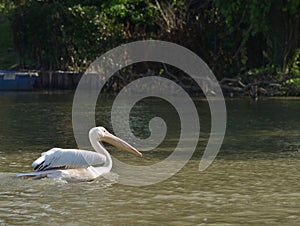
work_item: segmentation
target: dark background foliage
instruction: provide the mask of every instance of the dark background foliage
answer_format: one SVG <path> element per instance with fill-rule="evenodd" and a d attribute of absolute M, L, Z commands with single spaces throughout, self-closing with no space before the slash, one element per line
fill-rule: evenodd
<path fill-rule="evenodd" d="M 200 56 L 212 69 L 215 74 L 220 80 L 225 77 L 233 77 L 243 74 L 251 75 L 255 74 L 266 73 L 272 76 L 280 76 L 288 74 L 292 76 L 300 76 L 299 62 L 300 48 L 300 0 L 263 0 L 247 0 L 204 0 L 200 1 L 194 0 L 109 0 L 85 0 L 81 1 L 59 0 L 18 0 L 12 1 L 2 0 L 0 4 L 1 39 L 0 52 L 0 64 L 1 68 L 17 63 L 20 69 L 84 71 L 89 64 L 103 53 L 118 45 L 136 40 L 157 39 L 175 42 L 188 48 Z"/>

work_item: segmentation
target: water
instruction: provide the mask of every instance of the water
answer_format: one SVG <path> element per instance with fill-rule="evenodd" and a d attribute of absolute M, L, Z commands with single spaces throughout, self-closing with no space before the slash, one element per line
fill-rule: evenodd
<path fill-rule="evenodd" d="M 116 180 L 118 176 L 114 171 L 105 178 L 100 178 L 93 182 L 79 183 L 67 183 L 63 181 L 46 179 L 33 181 L 19 180 L 14 177 L 16 173 L 31 171 L 31 162 L 44 151 L 56 146 L 69 148 L 76 147 L 71 124 L 72 93 L 65 92 L 61 93 L 0 93 L 0 225 L 114 225 L 237 225 L 241 224 L 256 225 L 299 225 L 300 189 L 299 183 L 300 149 L 300 99 L 271 99 L 261 100 L 256 103 L 243 99 L 227 100 L 228 120 L 226 136 L 221 151 L 212 165 L 204 172 L 197 172 L 200 158 L 204 150 L 208 137 L 210 125 L 210 116 L 206 101 L 199 99 L 195 101 L 199 112 L 201 125 L 201 137 L 195 154 L 185 167 L 174 176 L 164 182 L 144 187 L 134 187 L 118 184 Z M 148 165 L 163 159 L 171 153 L 177 142 L 179 135 L 178 115 L 172 112 L 172 107 L 161 100 L 151 99 L 140 102 L 132 111 L 132 130 L 137 136 L 146 137 L 150 134 L 147 128 L 149 119 L 157 114 L 166 118 L 169 131 L 165 141 L 156 150 L 145 153 L 142 159 L 109 148 L 113 156 L 127 163 L 138 165 Z M 114 96 L 101 96 L 98 103 L 96 121 L 111 131 L 110 116 L 110 109 Z"/>

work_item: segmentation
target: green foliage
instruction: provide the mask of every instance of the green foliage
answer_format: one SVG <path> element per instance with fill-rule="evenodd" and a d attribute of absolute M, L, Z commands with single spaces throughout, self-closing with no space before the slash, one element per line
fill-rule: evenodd
<path fill-rule="evenodd" d="M 299 76 L 300 78 L 300 48 L 298 48 L 295 53 L 292 59 L 289 63 L 286 71 L 286 74 L 291 74 L 295 76 Z"/>
<path fill-rule="evenodd" d="M 112 48 L 124 43 L 136 40 L 152 39 L 161 39 L 177 43 L 190 49 L 200 56 L 211 67 L 218 78 L 231 77 L 240 74 L 252 74 L 265 68 L 282 73 L 290 73 L 297 74 L 299 70 L 299 55 L 295 50 L 300 48 L 297 23 L 300 10 L 300 0 L 253 0 L 249 1 L 243 0 L 206 0 L 202 1 L 178 0 L 81 0 L 67 1 L 27 0 L 17 1 L 1 0 L 0 5 L 0 12 L 6 14 L 10 19 L 14 40 L 14 45 L 20 57 L 20 66 L 38 69 L 84 70 L 90 63 L 103 53 Z"/>
<path fill-rule="evenodd" d="M 273 74 L 278 74 L 279 72 L 278 68 L 277 68 L 273 65 L 268 66 L 259 68 L 253 68 L 247 71 L 246 74 L 250 76 L 254 75 L 263 74 L 268 74 L 266 75 Z"/>
<path fill-rule="evenodd" d="M 223 41 L 226 43 L 224 50 L 228 55 L 228 57 L 232 57 L 232 64 L 230 68 L 237 66 L 241 68 L 240 72 L 254 68 L 259 68 L 273 65 L 277 68 L 281 68 L 281 72 L 285 71 L 287 62 L 291 61 L 291 58 L 300 44 L 297 36 L 299 29 L 297 23 L 299 24 L 298 14 L 300 13 L 300 0 L 280 0 L 276 1 L 268 0 L 253 0 L 249 1 L 231 0 L 226 1 L 220 0 L 212 0 L 216 11 L 223 20 L 227 30 L 224 35 Z M 231 46 L 226 44 L 231 42 Z"/>
<path fill-rule="evenodd" d="M 291 14 L 296 14 L 298 12 L 300 4 L 300 0 L 286 0 L 284 3 L 283 8 L 282 6 L 282 11 L 287 12 L 289 12 Z"/>
<path fill-rule="evenodd" d="M 272 0 L 263 0 L 265 1 L 257 0 L 248 1 L 234 0 L 230 0 L 226 1 L 220 0 L 213 0 L 214 5 L 219 9 L 221 13 L 225 18 L 225 22 L 229 30 L 232 31 L 239 28 L 241 26 L 251 27 L 251 35 L 254 35 L 259 32 L 268 30 L 268 24 L 267 17 L 270 10 Z"/>
<path fill-rule="evenodd" d="M 295 87 L 298 89 L 300 89 L 300 78 L 292 78 L 294 79 L 290 79 L 285 82 L 287 85 Z"/>
<path fill-rule="evenodd" d="M 11 28 L 8 19 L 8 17 L 14 8 L 14 5 L 12 1 L 11 1 L 4 0 L 0 1 L 0 68 L 8 68 L 17 63 L 17 55 L 14 49 L 11 32 Z"/>
<path fill-rule="evenodd" d="M 268 16 L 270 12 L 271 8 L 271 4 L 272 0 L 267 0 L 263 1 L 257 0 L 248 1 L 232 0 L 225 1 L 221 0 L 213 0 L 213 3 L 216 8 L 217 13 L 222 14 L 219 16 L 225 18 L 224 22 L 227 29 L 227 33 L 225 30 L 225 34 L 228 39 L 224 42 L 232 44 L 225 48 L 225 51 L 230 54 L 233 59 L 236 59 L 241 68 L 246 68 L 250 56 L 247 47 L 248 42 L 251 40 L 250 38 L 262 33 L 263 35 L 269 31 L 269 25 Z M 261 42 L 265 42 L 265 40 L 261 40 Z M 232 42 L 228 41 L 232 39 Z M 257 64 L 252 66 L 258 66 Z"/>
<path fill-rule="evenodd" d="M 15 5 L 13 1 L 7 0 L 1 0 L 0 3 L 0 16 L 1 18 L 1 14 L 6 16 L 10 14 L 15 7 Z"/>
<path fill-rule="evenodd" d="M 1 19 L 0 20 L 0 46 L 0 68 L 8 68 L 12 66 L 17 63 L 18 59 L 17 58 L 17 54 L 14 50 L 13 43 L 12 39 L 11 34 L 10 26 L 8 21 L 7 18 L 3 18 Z"/>
<path fill-rule="evenodd" d="M 297 49 L 292 59 L 289 63 L 285 72 L 286 76 L 287 75 L 293 76 L 293 78 L 287 80 L 286 83 L 286 84 L 294 86 L 298 89 L 300 89 L 300 48 L 298 49 Z"/>
<path fill-rule="evenodd" d="M 14 33 L 15 44 L 20 55 L 24 61 L 21 63 L 23 67 L 28 66 L 33 68 L 50 69 L 84 70 L 89 63 L 106 51 L 126 41 L 148 37 L 155 28 L 155 20 L 154 16 L 155 12 L 153 7 L 148 7 L 149 2 L 140 0 L 136 1 L 128 0 L 104 1 L 96 1 L 27 1 L 23 4 L 18 5 L 12 15 L 12 26 Z"/>

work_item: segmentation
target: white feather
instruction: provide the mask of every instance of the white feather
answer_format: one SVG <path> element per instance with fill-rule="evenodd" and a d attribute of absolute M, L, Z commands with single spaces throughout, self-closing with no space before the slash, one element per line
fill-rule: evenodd
<path fill-rule="evenodd" d="M 90 166 L 101 165 L 105 163 L 106 159 L 105 155 L 98 153 L 89 151 L 74 149 L 69 149 L 53 148 L 48 151 L 41 154 L 42 155 L 31 164 L 35 169 L 35 171 L 43 171 L 51 169 L 60 167 L 71 168 L 86 168 Z"/>

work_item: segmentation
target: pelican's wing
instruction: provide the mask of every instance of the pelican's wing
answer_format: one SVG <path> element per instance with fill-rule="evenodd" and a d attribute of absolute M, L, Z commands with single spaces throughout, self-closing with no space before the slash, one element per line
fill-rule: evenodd
<path fill-rule="evenodd" d="M 92 165 L 103 165 L 106 161 L 106 157 L 102 154 L 90 151 L 81 150 L 75 149 L 67 149 L 53 148 L 48 151 L 41 154 L 41 156 L 32 163 L 35 171 L 42 171 L 51 169 L 56 168 L 86 168 Z"/>

